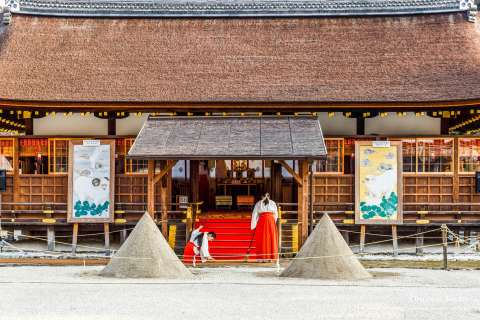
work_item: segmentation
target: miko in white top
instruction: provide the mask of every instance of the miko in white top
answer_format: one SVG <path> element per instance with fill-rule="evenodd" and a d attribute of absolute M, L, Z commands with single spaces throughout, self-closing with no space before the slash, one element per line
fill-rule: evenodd
<path fill-rule="evenodd" d="M 261 200 L 257 202 L 254 208 L 252 213 L 251 224 L 251 229 L 253 230 L 256 228 L 259 217 L 260 214 L 264 212 L 271 212 L 273 215 L 276 223 L 278 216 L 278 211 L 276 203 L 268 198 L 267 194 L 268 203 L 266 206 L 264 202 L 265 198 L 265 197 Z"/>
<path fill-rule="evenodd" d="M 214 233 L 202 232 L 199 231 L 204 227 L 200 225 L 200 227 L 194 230 L 193 230 L 191 235 L 190 240 L 194 245 L 194 251 L 195 255 L 200 255 L 202 262 L 204 262 L 208 260 L 213 260 L 209 252 L 209 240 L 213 240 L 215 237 Z"/>

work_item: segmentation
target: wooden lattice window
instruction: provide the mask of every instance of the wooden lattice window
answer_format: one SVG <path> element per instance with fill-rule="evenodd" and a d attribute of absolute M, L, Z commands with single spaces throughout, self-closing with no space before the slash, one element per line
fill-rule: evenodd
<path fill-rule="evenodd" d="M 128 174 L 144 174 L 148 172 L 148 161 L 146 160 L 129 159 L 125 158 L 125 173 Z M 125 142 L 124 145 L 125 149 L 124 150 L 124 154 L 127 155 L 130 149 L 133 144 L 135 139 L 133 138 L 126 138 L 124 142 Z"/>
<path fill-rule="evenodd" d="M 0 159 L 0 162 L 5 161 L 9 163 L 5 163 L 1 165 L 6 168 L 12 168 L 12 169 L 8 171 L 12 171 L 13 169 L 14 146 L 14 139 L 10 138 L 4 138 L 0 139 L 0 155 L 2 155 L 2 159 Z"/>
<path fill-rule="evenodd" d="M 480 139 L 472 138 L 460 138 L 459 141 L 459 172 L 471 172 L 480 171 Z"/>
<path fill-rule="evenodd" d="M 453 168 L 453 139 L 417 139 L 417 172 L 452 172 Z"/>
<path fill-rule="evenodd" d="M 48 141 L 48 163 L 49 173 L 54 174 L 64 173 L 68 173 L 68 148 L 70 139 L 66 138 L 50 138 Z"/>
<path fill-rule="evenodd" d="M 313 168 L 314 172 L 321 172 L 344 173 L 344 143 L 343 139 L 337 139 L 329 138 L 325 139 L 325 143 L 327 150 L 327 158 L 324 160 L 319 160 L 314 162 Z"/>
<path fill-rule="evenodd" d="M 416 160 L 416 140 L 414 139 L 409 139 L 407 140 L 403 140 L 402 143 L 403 165 L 403 172 L 416 172 L 417 161 Z"/>

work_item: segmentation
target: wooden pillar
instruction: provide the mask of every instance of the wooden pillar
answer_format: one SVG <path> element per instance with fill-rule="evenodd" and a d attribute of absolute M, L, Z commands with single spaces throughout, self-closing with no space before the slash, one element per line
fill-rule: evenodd
<path fill-rule="evenodd" d="M 425 229 L 423 228 L 425 227 L 417 227 L 416 232 L 417 232 L 416 241 L 416 254 L 419 255 L 423 255 L 424 251 L 423 249 L 424 243 L 424 235 L 423 233 Z"/>
<path fill-rule="evenodd" d="M 450 118 L 443 118 L 442 116 L 441 121 L 440 134 L 444 135 L 448 135 L 449 134 Z"/>
<path fill-rule="evenodd" d="M 360 228 L 360 245 L 359 249 L 360 253 L 363 253 L 365 249 L 365 245 L 366 229 L 366 225 L 361 225 Z"/>
<path fill-rule="evenodd" d="M 16 202 L 20 202 L 20 186 L 19 165 L 20 167 L 19 158 L 19 139 L 15 138 L 13 142 L 13 149 L 14 147 L 13 156 L 13 202 L 18 203 Z"/>
<path fill-rule="evenodd" d="M 120 232 L 120 244 L 123 244 L 125 241 L 127 237 L 127 231 L 126 227 L 123 227 Z"/>
<path fill-rule="evenodd" d="M 454 139 L 453 161 L 453 190 L 452 195 L 453 201 L 454 203 L 458 203 L 460 198 L 459 181 L 459 142 L 458 137 Z M 458 218 L 461 219 L 461 217 Z"/>
<path fill-rule="evenodd" d="M 198 202 L 199 200 L 199 161 L 197 160 L 191 160 L 190 163 L 190 177 L 191 187 L 192 197 L 191 202 Z"/>
<path fill-rule="evenodd" d="M 298 213 L 299 235 L 299 247 L 301 247 L 308 236 L 308 174 L 308 166 L 307 162 L 303 160 L 299 160 L 299 175 L 302 180 L 302 185 L 298 185 Z"/>
<path fill-rule="evenodd" d="M 341 233 L 344 239 L 348 246 L 350 244 L 350 240 L 349 233 L 347 230 L 343 230 Z"/>
<path fill-rule="evenodd" d="M 55 249 L 55 234 L 54 225 L 47 225 L 47 250 L 50 251 L 54 251 Z"/>
<path fill-rule="evenodd" d="M 72 243 L 72 251 L 71 251 L 74 256 L 76 253 L 78 238 L 79 225 L 78 223 L 74 223 L 73 226 Z"/>
<path fill-rule="evenodd" d="M 398 242 L 397 229 L 397 225 L 392 225 L 392 229 L 393 249 L 393 255 L 396 256 L 398 255 Z"/>
<path fill-rule="evenodd" d="M 109 223 L 104 223 L 104 233 L 105 245 L 105 249 L 106 255 L 109 255 L 110 253 L 110 232 Z"/>
<path fill-rule="evenodd" d="M 159 182 L 160 186 L 160 190 L 161 212 L 161 231 L 165 238 L 167 238 L 168 234 L 168 205 L 170 201 L 169 202 L 168 191 L 168 178 L 171 177 L 171 170 L 161 178 Z M 162 170 L 167 166 L 167 162 L 166 161 L 162 161 L 161 170 Z"/>
<path fill-rule="evenodd" d="M 147 185 L 147 210 L 149 214 L 150 214 L 152 218 L 155 218 L 155 187 L 154 183 L 155 165 L 155 161 L 153 160 L 148 160 L 148 164 Z"/>
<path fill-rule="evenodd" d="M 272 160 L 271 173 L 271 197 L 277 202 L 281 202 L 283 201 L 282 196 L 282 168 L 281 164 L 273 162 Z"/>
<path fill-rule="evenodd" d="M 108 135 L 116 135 L 116 117 L 114 112 L 108 114 Z"/>
<path fill-rule="evenodd" d="M 29 117 L 30 118 L 24 118 L 25 130 L 25 134 L 28 135 L 33 135 L 34 133 L 33 118 Z"/>
<path fill-rule="evenodd" d="M 359 135 L 365 135 L 365 118 L 359 116 L 359 117 L 356 118 L 356 134 Z"/>

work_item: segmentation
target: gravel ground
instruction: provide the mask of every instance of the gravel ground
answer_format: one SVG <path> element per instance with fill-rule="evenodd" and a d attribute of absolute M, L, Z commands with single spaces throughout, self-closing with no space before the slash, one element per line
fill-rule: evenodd
<path fill-rule="evenodd" d="M 183 281 L 142 279 L 113 279 L 96 276 L 102 267 L 0 267 L 0 284 L 2 291 L 0 302 L 0 319 L 198 319 L 370 319 L 413 319 L 417 320 L 428 319 L 480 319 L 480 271 L 455 271 L 404 269 L 369 269 L 376 276 L 372 279 L 353 282 L 347 282 L 276 278 L 276 269 L 253 267 L 208 268 L 195 269 L 196 279 Z"/>

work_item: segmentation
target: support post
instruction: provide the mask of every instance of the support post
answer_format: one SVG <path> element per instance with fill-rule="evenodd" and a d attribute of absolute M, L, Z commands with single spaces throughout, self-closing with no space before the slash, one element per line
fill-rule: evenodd
<path fill-rule="evenodd" d="M 74 223 L 73 226 L 72 244 L 72 254 L 75 255 L 76 253 L 78 238 L 79 225 L 78 223 Z"/>
<path fill-rule="evenodd" d="M 30 118 L 24 118 L 25 124 L 25 135 L 33 135 L 34 133 L 34 129 L 33 118 L 29 117 Z"/>
<path fill-rule="evenodd" d="M 160 189 L 161 211 L 161 230 L 163 235 L 167 240 L 168 232 L 168 201 L 169 203 L 168 194 L 168 184 L 167 180 L 171 175 L 171 168 L 170 171 L 161 178 L 159 182 L 160 184 Z M 166 161 L 162 161 L 162 167 L 161 165 L 162 170 L 168 166 L 168 164 Z"/>
<path fill-rule="evenodd" d="M 313 192 L 313 172 L 312 167 L 313 161 L 309 159 L 308 164 L 308 193 L 309 213 L 309 221 L 310 219 L 309 228 L 309 234 L 313 233 L 314 227 L 314 213 Z"/>
<path fill-rule="evenodd" d="M 448 254 L 447 250 L 448 246 L 447 230 L 447 226 L 444 224 L 441 226 L 442 236 L 443 262 L 443 268 L 444 270 L 448 270 L 448 259 L 447 254 Z"/>
<path fill-rule="evenodd" d="M 277 270 L 278 272 L 280 269 L 280 257 L 282 249 L 282 210 L 280 206 L 278 208 L 278 216 L 277 220 L 278 226 L 278 254 L 276 258 L 276 262 Z"/>
<path fill-rule="evenodd" d="M 359 116 L 359 117 L 356 118 L 356 134 L 359 135 L 365 135 L 365 118 Z"/>
<path fill-rule="evenodd" d="M 55 249 L 55 234 L 54 225 L 47 225 L 47 250 L 50 251 L 54 251 Z"/>
<path fill-rule="evenodd" d="M 398 238 L 397 229 L 397 225 L 392 225 L 392 238 L 393 254 L 394 256 L 398 256 Z"/>
<path fill-rule="evenodd" d="M 424 251 L 423 249 L 424 243 L 424 236 L 423 232 L 426 230 L 422 227 L 417 227 L 416 232 L 417 230 L 416 243 L 416 255 L 423 255 Z"/>
<path fill-rule="evenodd" d="M 361 225 L 360 228 L 360 246 L 359 250 L 361 254 L 362 253 L 364 252 L 365 243 L 366 229 L 366 225 Z"/>
<path fill-rule="evenodd" d="M 308 167 L 306 161 L 302 160 L 299 160 L 299 175 L 303 182 L 303 185 L 298 185 L 298 198 L 297 196 L 298 204 L 298 222 L 300 230 L 299 231 L 299 249 L 303 244 L 308 236 L 308 198 L 307 194 L 308 186 Z"/>
<path fill-rule="evenodd" d="M 190 163 L 190 175 L 192 198 L 191 202 L 195 203 L 199 201 L 199 161 L 197 160 L 191 160 Z"/>
<path fill-rule="evenodd" d="M 148 166 L 147 187 L 147 210 L 150 215 L 154 220 L 155 218 L 155 187 L 154 183 L 155 167 L 155 161 L 153 160 L 148 160 Z"/>
<path fill-rule="evenodd" d="M 116 116 L 114 112 L 109 112 L 108 115 L 108 135 L 112 136 L 116 135 Z"/>
<path fill-rule="evenodd" d="M 13 155 L 13 201 L 14 203 L 21 202 L 20 199 L 20 190 L 19 161 L 19 138 L 15 138 L 13 142 L 13 150 L 14 148 Z"/>
<path fill-rule="evenodd" d="M 127 230 L 124 226 L 120 232 L 120 244 L 123 244 L 125 241 L 127 237 Z"/>
<path fill-rule="evenodd" d="M 110 255 L 110 232 L 109 223 L 104 223 L 104 231 L 105 247 L 105 251 L 106 255 Z"/>
<path fill-rule="evenodd" d="M 350 244 L 349 237 L 349 232 L 346 230 L 344 230 L 341 232 L 344 239 L 348 246 Z"/>

